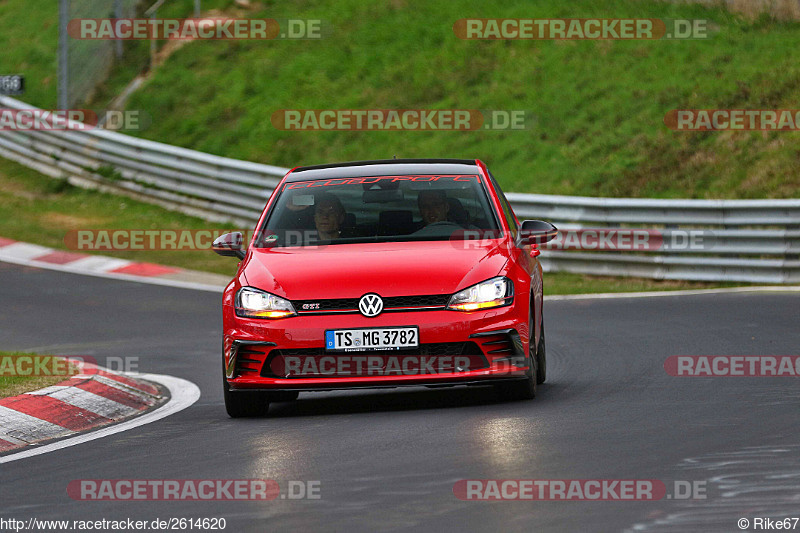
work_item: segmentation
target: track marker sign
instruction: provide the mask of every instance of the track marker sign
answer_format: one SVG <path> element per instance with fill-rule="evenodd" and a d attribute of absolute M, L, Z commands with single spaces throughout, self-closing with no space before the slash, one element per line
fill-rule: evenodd
<path fill-rule="evenodd" d="M 24 94 L 25 80 L 24 76 L 18 75 L 0 75 L 0 95 L 9 96 L 19 96 Z"/>

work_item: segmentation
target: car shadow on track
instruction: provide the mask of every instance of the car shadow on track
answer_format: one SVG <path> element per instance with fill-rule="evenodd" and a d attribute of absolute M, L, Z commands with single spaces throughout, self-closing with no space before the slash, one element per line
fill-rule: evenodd
<path fill-rule="evenodd" d="M 405 411 L 450 408 L 459 408 L 498 404 L 515 404 L 534 407 L 538 403 L 542 403 L 546 400 L 547 392 L 553 385 L 539 385 L 539 391 L 535 400 L 515 402 L 501 399 L 493 387 L 487 386 L 441 388 L 437 389 L 374 390 L 354 391 L 339 395 L 323 393 L 302 393 L 298 401 L 275 403 L 271 404 L 268 417 L 293 417 L 381 412 Z"/>

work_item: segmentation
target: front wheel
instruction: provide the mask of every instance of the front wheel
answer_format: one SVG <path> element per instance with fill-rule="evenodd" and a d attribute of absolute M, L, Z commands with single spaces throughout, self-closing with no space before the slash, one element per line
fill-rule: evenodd
<path fill-rule="evenodd" d="M 499 383 L 496 386 L 497 391 L 502 399 L 511 401 L 528 400 L 535 398 L 537 390 L 537 383 L 540 383 L 539 378 L 539 348 L 534 352 L 531 348 L 531 343 L 529 342 L 529 364 L 525 379 L 516 380 Z M 540 347 L 543 342 L 543 336 L 540 336 Z M 529 332 L 533 329 L 531 319 Z"/>
<path fill-rule="evenodd" d="M 269 408 L 269 399 L 263 392 L 257 391 L 232 391 L 227 381 L 224 371 L 223 372 L 223 384 L 224 400 L 227 413 L 232 418 L 252 417 L 265 416 Z"/>
<path fill-rule="evenodd" d="M 266 393 L 268 397 L 268 402 L 290 402 L 298 399 L 299 395 L 299 391 L 277 391 L 275 392 L 270 392 Z"/>
<path fill-rule="evenodd" d="M 545 334 L 544 321 L 542 320 L 540 331 L 540 339 L 536 355 L 537 361 L 537 379 L 536 377 L 537 384 L 541 384 L 545 382 L 546 378 L 546 355 Z"/>

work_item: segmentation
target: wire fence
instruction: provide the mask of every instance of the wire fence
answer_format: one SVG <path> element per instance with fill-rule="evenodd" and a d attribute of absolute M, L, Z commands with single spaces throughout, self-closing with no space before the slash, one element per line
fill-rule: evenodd
<path fill-rule="evenodd" d="M 145 70 L 153 66 L 157 43 L 154 39 L 151 43 L 149 56 L 140 53 L 133 43 L 125 43 L 121 40 L 108 40 L 104 39 L 86 40 L 72 38 L 67 30 L 70 21 L 78 19 L 102 19 L 157 18 L 159 10 L 168 0 L 64 0 L 59 0 L 58 96 L 58 105 L 60 109 L 69 109 L 79 106 L 92 99 L 98 87 L 108 78 L 114 64 L 124 58 L 129 61 L 138 62 L 138 70 Z M 190 0 L 195 18 L 200 16 L 202 5 L 201 0 Z"/>
<path fill-rule="evenodd" d="M 767 14 L 778 19 L 785 20 L 800 20 L 800 1 L 796 0 L 688 0 L 691 2 L 712 6 L 722 5 L 729 11 L 741 13 L 748 17 L 754 19 L 763 14 Z M 687 0 L 670 0 L 683 3 Z"/>
<path fill-rule="evenodd" d="M 143 0 L 59 0 L 59 81 L 59 99 L 58 104 L 61 109 L 68 109 L 82 104 L 93 96 L 98 85 L 107 79 L 115 60 L 121 59 L 126 51 L 123 42 L 118 40 L 87 40 L 73 39 L 68 35 L 67 26 L 70 20 L 93 18 L 135 18 Z"/>

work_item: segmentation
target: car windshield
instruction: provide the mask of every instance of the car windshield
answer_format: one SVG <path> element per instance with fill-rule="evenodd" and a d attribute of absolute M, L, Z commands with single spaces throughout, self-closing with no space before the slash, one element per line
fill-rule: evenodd
<path fill-rule="evenodd" d="M 410 175 L 344 178 L 293 182 L 284 185 L 259 233 L 257 247 L 313 246 L 320 243 L 333 244 L 427 240 L 498 238 L 500 234 L 496 219 L 479 175 Z"/>

